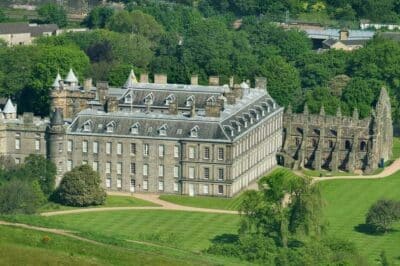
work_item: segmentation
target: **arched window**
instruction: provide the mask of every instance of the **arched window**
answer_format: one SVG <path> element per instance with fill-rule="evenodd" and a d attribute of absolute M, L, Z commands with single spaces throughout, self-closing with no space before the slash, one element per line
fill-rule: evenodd
<path fill-rule="evenodd" d="M 360 144 L 360 151 L 365 152 L 366 150 L 366 142 L 365 141 L 361 141 Z"/>
<path fill-rule="evenodd" d="M 317 143 L 318 143 L 316 139 L 312 139 L 312 147 L 315 147 L 313 148 L 317 147 Z"/>
<path fill-rule="evenodd" d="M 296 136 L 295 141 L 296 146 L 299 146 L 301 144 L 301 140 L 298 136 L 297 138 Z"/>
<path fill-rule="evenodd" d="M 345 148 L 346 150 L 350 150 L 351 148 L 351 142 L 348 140 L 346 140 L 345 143 Z"/>

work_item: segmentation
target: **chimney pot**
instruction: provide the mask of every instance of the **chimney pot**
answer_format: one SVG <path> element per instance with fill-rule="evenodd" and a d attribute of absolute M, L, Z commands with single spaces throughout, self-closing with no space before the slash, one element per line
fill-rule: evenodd
<path fill-rule="evenodd" d="M 149 83 L 148 74 L 146 73 L 141 73 L 140 76 L 140 83 Z"/>
<path fill-rule="evenodd" d="M 155 74 L 154 77 L 154 83 L 157 84 L 167 84 L 167 75 L 163 74 Z"/>
<path fill-rule="evenodd" d="M 90 91 L 92 88 L 93 87 L 92 80 L 91 78 L 87 78 L 89 79 L 85 79 L 84 82 L 84 90 L 86 91 Z"/>
<path fill-rule="evenodd" d="M 209 79 L 209 85 L 213 86 L 217 86 L 221 85 L 219 83 L 219 76 L 210 76 Z"/>
<path fill-rule="evenodd" d="M 192 75 L 191 78 L 191 85 L 198 85 L 198 75 Z"/>

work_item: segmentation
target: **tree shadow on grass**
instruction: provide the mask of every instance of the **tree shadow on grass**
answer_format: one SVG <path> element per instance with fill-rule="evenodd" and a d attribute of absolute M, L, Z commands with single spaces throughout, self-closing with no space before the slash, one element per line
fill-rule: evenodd
<path fill-rule="evenodd" d="M 360 233 L 367 234 L 367 235 L 380 236 L 385 235 L 385 234 L 398 231 L 399 230 L 391 229 L 385 232 L 380 232 L 375 231 L 373 227 L 371 225 L 365 224 L 360 224 L 356 226 L 355 225 L 354 230 Z"/>
<path fill-rule="evenodd" d="M 236 234 L 221 234 L 223 235 L 218 235 L 214 237 L 211 241 L 214 244 L 230 244 L 238 242 L 239 238 L 240 237 Z"/>

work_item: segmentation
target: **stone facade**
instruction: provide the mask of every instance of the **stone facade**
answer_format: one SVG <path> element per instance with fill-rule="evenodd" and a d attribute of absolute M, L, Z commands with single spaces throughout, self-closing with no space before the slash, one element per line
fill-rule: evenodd
<path fill-rule="evenodd" d="M 278 162 L 283 165 L 290 168 L 299 169 L 304 167 L 319 170 L 324 169 L 333 171 L 342 170 L 352 172 L 360 170 L 366 173 L 372 173 L 381 163 L 390 159 L 392 151 L 393 135 L 390 98 L 387 93 L 386 89 L 382 88 L 378 101 L 370 116 L 360 120 L 356 109 L 351 117 L 343 117 L 338 109 L 336 116 L 330 116 L 325 114 L 323 106 L 319 114 L 310 114 L 306 106 L 304 112 L 300 114 L 291 113 L 290 107 L 286 112 L 284 116 L 283 141 L 282 149 L 278 154 Z"/>

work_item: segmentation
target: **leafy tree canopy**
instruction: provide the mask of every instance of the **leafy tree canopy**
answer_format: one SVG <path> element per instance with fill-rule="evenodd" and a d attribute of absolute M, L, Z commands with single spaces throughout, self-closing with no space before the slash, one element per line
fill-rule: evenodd
<path fill-rule="evenodd" d="M 39 16 L 39 17 L 43 23 L 52 23 L 56 24 L 61 28 L 66 26 L 67 24 L 67 14 L 63 7 L 60 6 L 56 4 L 50 3 L 40 6 L 37 11 Z"/>

